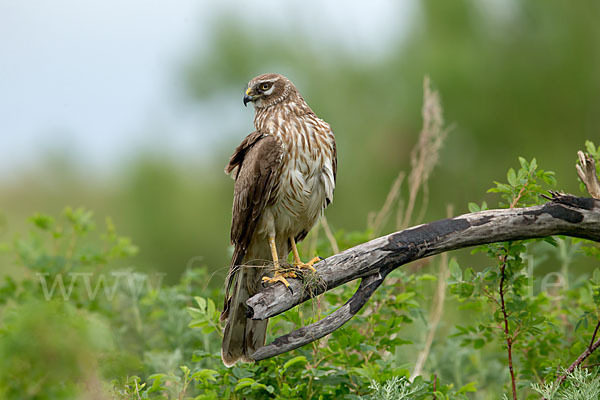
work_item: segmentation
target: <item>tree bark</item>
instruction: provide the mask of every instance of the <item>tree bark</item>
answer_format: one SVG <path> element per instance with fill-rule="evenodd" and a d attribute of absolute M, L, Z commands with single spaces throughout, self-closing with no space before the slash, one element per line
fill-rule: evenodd
<path fill-rule="evenodd" d="M 271 343 L 257 350 L 252 356 L 256 360 L 268 358 L 294 349 L 318 339 L 339 328 L 357 313 L 392 270 L 412 261 L 451 250 L 496 242 L 547 237 L 555 235 L 563 235 L 600 241 L 600 200 L 552 193 L 553 197 L 544 205 L 522 208 L 488 210 L 437 221 L 421 225 L 380 237 L 337 254 L 315 265 L 321 284 L 307 288 L 305 283 L 297 279 L 289 279 L 290 288 L 277 284 L 265 288 L 247 301 L 249 319 L 264 319 L 277 315 L 321 293 L 361 277 L 361 284 L 354 295 L 344 305 L 322 320 L 277 338 Z"/>

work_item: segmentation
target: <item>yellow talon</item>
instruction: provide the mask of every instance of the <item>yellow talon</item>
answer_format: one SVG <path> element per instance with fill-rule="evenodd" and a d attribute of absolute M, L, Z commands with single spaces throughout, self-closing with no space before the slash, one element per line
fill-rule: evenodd
<path fill-rule="evenodd" d="M 278 282 L 279 282 L 283 283 L 288 289 L 290 285 L 286 278 L 287 277 L 291 278 L 295 278 L 296 276 L 295 272 L 290 272 L 282 274 L 277 271 L 276 271 L 273 277 L 273 278 L 268 277 L 266 276 L 262 277 L 262 281 L 263 283 L 272 284 Z"/>
<path fill-rule="evenodd" d="M 319 262 L 322 259 L 319 257 L 315 257 L 312 259 L 307 263 L 298 267 L 303 268 L 309 268 L 314 272 L 316 272 L 316 270 L 313 266 L 314 264 Z"/>
<path fill-rule="evenodd" d="M 299 262 L 294 262 L 294 266 L 298 268 L 305 269 L 309 269 L 313 272 L 316 272 L 316 270 L 313 266 L 314 263 L 321 260 L 319 259 L 321 258 L 316 257 L 315 258 L 307 263 L 301 263 L 303 262 L 297 263 Z"/>
<path fill-rule="evenodd" d="M 279 263 L 275 241 L 274 237 L 269 237 L 269 242 L 271 250 L 275 272 L 273 278 L 266 276 L 262 277 L 263 284 L 273 284 L 277 282 L 283 283 L 288 289 L 290 285 L 286 278 L 296 278 L 297 276 L 296 272 L 292 271 L 281 272 L 279 268 Z M 291 236 L 290 241 L 294 258 L 294 266 L 299 269 L 309 269 L 313 272 L 317 272 L 313 265 L 313 264 L 322 260 L 318 257 L 315 257 L 307 263 L 303 263 L 300 259 L 294 238 Z"/>
<path fill-rule="evenodd" d="M 292 271 L 282 273 L 279 269 L 279 263 L 276 245 L 275 238 L 273 237 L 269 237 L 269 243 L 272 255 L 275 272 L 273 278 L 266 276 L 262 277 L 262 282 L 265 284 L 272 284 L 278 282 L 283 283 L 288 289 L 290 285 L 286 278 L 297 278 L 296 272 Z"/>
<path fill-rule="evenodd" d="M 294 258 L 294 266 L 298 268 L 307 268 L 311 270 L 312 272 L 316 272 L 316 270 L 313 266 L 313 264 L 321 260 L 320 259 L 319 257 L 315 257 L 307 263 L 303 263 L 300 258 L 299 255 L 295 241 L 293 237 L 291 237 L 290 240 L 291 245 Z"/>

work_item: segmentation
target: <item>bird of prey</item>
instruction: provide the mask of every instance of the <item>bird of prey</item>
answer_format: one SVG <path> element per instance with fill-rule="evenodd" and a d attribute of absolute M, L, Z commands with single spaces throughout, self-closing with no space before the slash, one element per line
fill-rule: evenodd
<path fill-rule="evenodd" d="M 303 240 L 333 199 L 337 168 L 337 157 L 335 139 L 329 124 L 316 116 L 291 81 L 282 75 L 269 73 L 258 76 L 249 82 L 243 100 L 244 104 L 253 103 L 255 110 L 254 125 L 256 130 L 246 137 L 234 151 L 225 170 L 235 179 L 232 215 L 231 238 L 234 249 L 226 284 L 225 301 L 221 319 L 225 324 L 222 346 L 222 360 L 226 366 L 234 365 L 237 361 L 252 362 L 251 354 L 265 343 L 267 322 L 247 318 L 246 301 L 260 289 L 261 283 L 289 285 L 285 277 L 295 277 L 294 272 L 286 273 L 279 270 L 281 260 L 286 261 L 291 250 L 296 268 L 312 268 L 318 257 L 305 264 L 300 260 L 296 244 Z M 275 270 L 273 278 L 262 276 L 272 261 Z"/>

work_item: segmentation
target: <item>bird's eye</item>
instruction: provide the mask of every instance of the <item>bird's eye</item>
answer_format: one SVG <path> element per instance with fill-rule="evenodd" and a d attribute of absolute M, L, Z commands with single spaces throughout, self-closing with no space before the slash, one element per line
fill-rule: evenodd
<path fill-rule="evenodd" d="M 269 89 L 271 85 L 270 83 L 264 83 L 260 85 L 261 90 L 265 91 Z"/>

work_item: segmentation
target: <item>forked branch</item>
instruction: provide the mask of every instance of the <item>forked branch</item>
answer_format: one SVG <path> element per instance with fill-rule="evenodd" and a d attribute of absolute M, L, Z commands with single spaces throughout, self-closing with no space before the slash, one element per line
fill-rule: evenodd
<path fill-rule="evenodd" d="M 563 235 L 600 241 L 600 200 L 553 193 L 551 200 L 543 205 L 530 207 L 481 211 L 421 225 L 380 237 L 337 254 L 315 265 L 322 284 L 308 291 L 300 280 L 290 279 L 290 290 L 278 284 L 267 287 L 247 301 L 249 318 L 264 319 L 277 315 L 321 293 L 361 277 L 361 283 L 353 296 L 342 306 L 324 319 L 277 338 L 271 343 L 257 350 L 252 356 L 256 360 L 262 360 L 297 348 L 320 338 L 339 328 L 354 316 L 364 305 L 373 293 L 383 282 L 389 272 L 411 261 L 452 250 L 489 243 L 545 237 L 555 235 Z"/>

